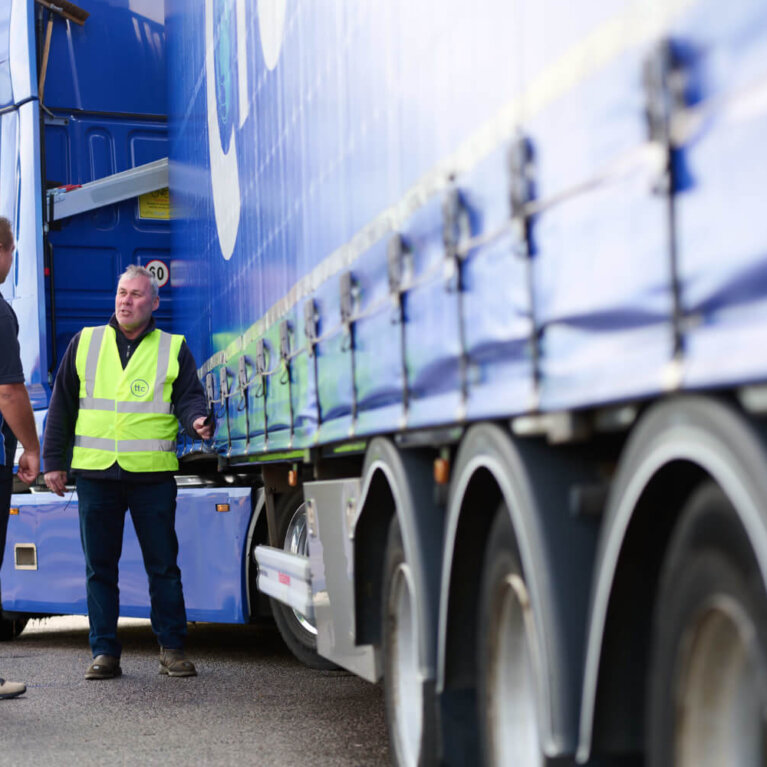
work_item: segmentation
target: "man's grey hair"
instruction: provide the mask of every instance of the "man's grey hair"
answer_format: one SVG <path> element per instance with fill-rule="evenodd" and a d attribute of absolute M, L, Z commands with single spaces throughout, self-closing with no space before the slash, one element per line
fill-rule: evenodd
<path fill-rule="evenodd" d="M 133 279 L 139 276 L 146 277 L 149 281 L 152 299 L 156 298 L 159 293 L 159 285 L 156 276 L 146 268 L 139 265 L 131 264 L 126 269 L 119 278 L 118 282 L 124 278 L 127 279 Z"/>

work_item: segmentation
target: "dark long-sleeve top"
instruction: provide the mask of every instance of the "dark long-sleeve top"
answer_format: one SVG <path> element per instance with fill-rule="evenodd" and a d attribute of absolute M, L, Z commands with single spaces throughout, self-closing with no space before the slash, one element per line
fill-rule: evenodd
<path fill-rule="evenodd" d="M 45 471 L 66 471 L 69 466 L 75 426 L 78 414 L 80 394 L 80 380 L 76 367 L 76 355 L 80 337 L 78 332 L 71 340 L 64 355 L 55 380 L 45 427 L 43 447 L 43 462 Z M 179 373 L 172 386 L 171 401 L 175 415 L 188 433 L 195 434 L 193 423 L 197 418 L 207 416 L 207 406 L 204 391 L 198 377 L 193 355 L 184 340 L 179 351 Z M 157 482 L 165 480 L 173 472 L 130 472 L 123 469 L 115 462 L 111 467 L 100 471 L 76 469 L 72 472 L 86 477 L 144 482 Z M 132 340 L 124 336 L 113 314 L 108 324 L 116 329 L 116 342 L 123 369 L 145 336 L 155 329 L 154 317 L 140 336 Z"/>

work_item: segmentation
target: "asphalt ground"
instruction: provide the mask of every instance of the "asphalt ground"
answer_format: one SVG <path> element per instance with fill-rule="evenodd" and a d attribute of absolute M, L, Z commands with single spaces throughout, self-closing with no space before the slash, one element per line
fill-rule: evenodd
<path fill-rule="evenodd" d="M 122 678 L 89 682 L 82 677 L 91 659 L 87 639 L 87 618 L 69 617 L 32 621 L 16 641 L 0 644 L 0 676 L 27 684 L 27 693 L 18 698 L 0 701 L 0 765 L 76 765 L 80 767 L 119 765 L 276 765 L 289 767 L 333 765 L 384 765 L 389 764 L 382 689 L 343 671 L 313 671 L 299 664 L 285 647 L 273 626 L 234 626 L 190 624 L 186 653 L 198 667 L 197 678 L 170 678 L 158 673 L 159 650 L 147 620 L 121 620 L 119 634 L 123 645 Z"/>

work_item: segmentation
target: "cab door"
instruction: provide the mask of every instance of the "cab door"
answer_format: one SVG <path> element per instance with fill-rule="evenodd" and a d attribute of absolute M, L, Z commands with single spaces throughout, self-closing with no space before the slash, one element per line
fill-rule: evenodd
<path fill-rule="evenodd" d="M 11 272 L 0 290 L 16 312 L 20 327 L 19 337 L 23 367 L 33 407 L 38 410 L 47 407 L 49 391 L 44 288 L 43 232 L 40 150 L 40 130 L 35 39 L 35 5 L 29 0 L 11 0 L 0 4 L 0 214 L 11 221 L 15 235 L 17 248 Z"/>

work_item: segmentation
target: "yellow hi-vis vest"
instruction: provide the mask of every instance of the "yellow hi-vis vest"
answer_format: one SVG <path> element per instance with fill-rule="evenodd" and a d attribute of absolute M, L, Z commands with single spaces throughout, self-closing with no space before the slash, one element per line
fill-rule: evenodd
<path fill-rule="evenodd" d="M 184 337 L 155 329 L 144 337 L 123 370 L 117 346 L 115 329 L 111 326 L 85 327 L 81 333 L 76 356 L 76 368 L 80 381 L 78 418 L 76 422 L 72 465 L 73 469 L 104 470 L 116 462 L 125 470 L 135 472 L 174 471 L 178 469 L 176 450 L 178 422 L 171 410 L 172 385 L 179 372 L 178 354 Z"/>

